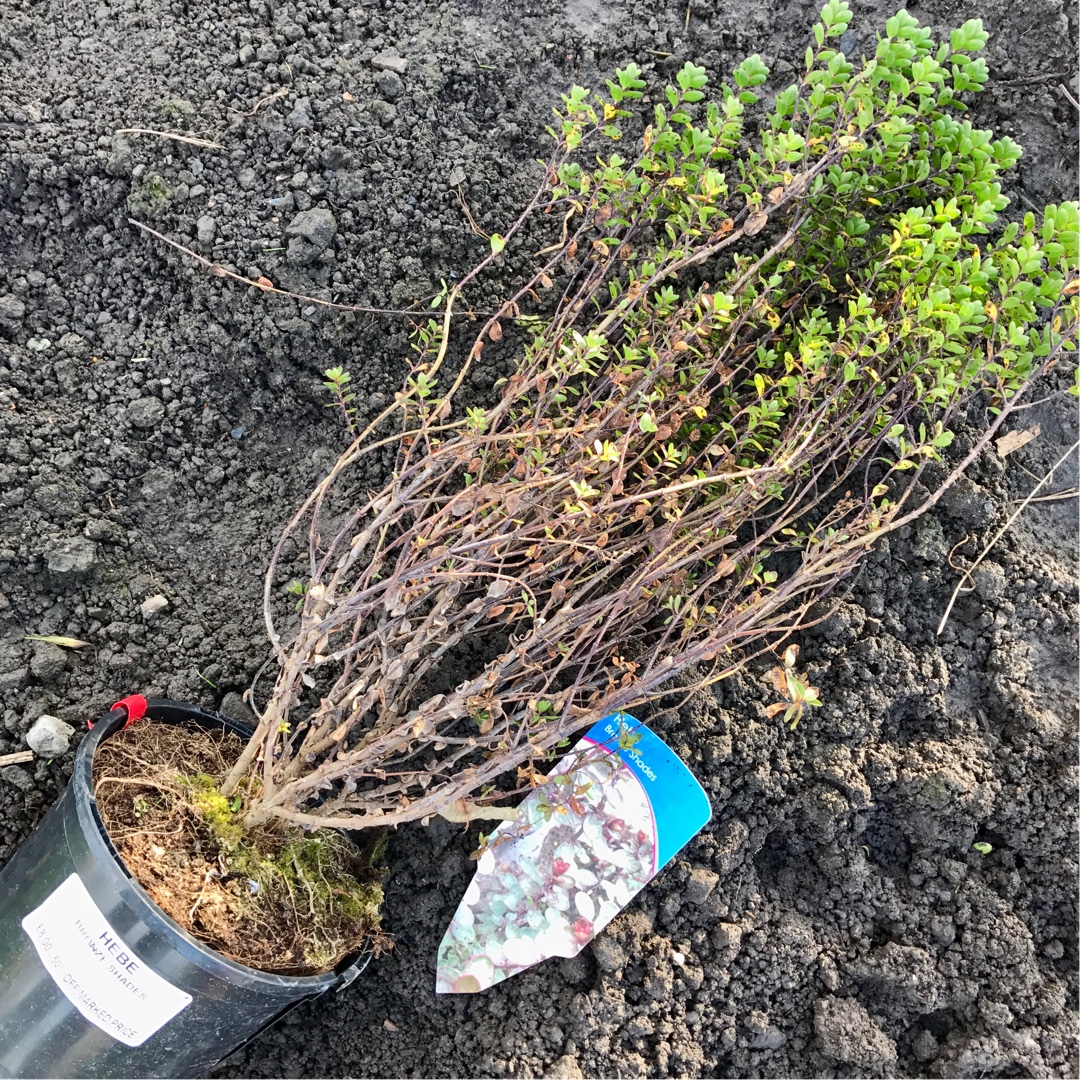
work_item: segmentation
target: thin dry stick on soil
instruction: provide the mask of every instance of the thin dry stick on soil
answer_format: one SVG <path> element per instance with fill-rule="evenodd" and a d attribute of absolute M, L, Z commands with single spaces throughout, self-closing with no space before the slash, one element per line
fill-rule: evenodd
<path fill-rule="evenodd" d="M 1072 489 L 1070 490 L 1041 496 L 1034 498 L 1028 497 L 1025 499 L 1014 499 L 1012 503 L 1019 503 L 1023 502 L 1028 504 L 1067 500 L 1080 496 L 1080 489 Z"/>
<path fill-rule="evenodd" d="M 939 637 L 943 631 L 956 601 L 961 592 L 971 591 L 974 587 L 972 576 L 973 573 L 1016 519 L 1031 502 L 1036 501 L 1035 496 L 1045 483 L 1052 478 L 1055 472 L 1080 446 L 1080 439 L 1068 449 L 1039 481 L 1032 490 L 986 545 L 972 564 L 964 571 L 951 596 L 936 633 Z M 1066 496 L 1056 495 L 1047 498 L 1060 498 Z"/>
<path fill-rule="evenodd" d="M 238 115 L 246 117 L 253 117 L 265 106 L 287 95 L 290 88 L 287 86 L 282 86 L 275 92 L 257 101 L 253 107 L 249 110 L 245 110 L 230 109 L 230 111 Z"/>
<path fill-rule="evenodd" d="M 296 300 L 305 303 L 324 307 L 344 312 L 393 316 L 402 316 L 414 319 L 426 313 L 424 308 L 399 309 L 370 307 L 356 304 L 345 304 L 279 288 L 265 279 L 253 280 L 228 269 L 196 252 L 148 225 L 133 218 L 128 218 L 128 223 L 175 249 L 204 266 L 213 276 L 230 279 L 263 292 Z M 473 315 L 483 317 L 492 313 L 473 311 Z"/>
<path fill-rule="evenodd" d="M 1080 104 L 1064 84 L 1059 84 L 1058 89 L 1061 95 L 1078 111 L 1080 111 Z"/>
<path fill-rule="evenodd" d="M 224 144 L 178 133 L 136 127 L 119 129 L 114 133 L 120 135 L 125 134 L 148 135 L 176 141 L 203 148 L 214 149 L 225 149 Z"/>

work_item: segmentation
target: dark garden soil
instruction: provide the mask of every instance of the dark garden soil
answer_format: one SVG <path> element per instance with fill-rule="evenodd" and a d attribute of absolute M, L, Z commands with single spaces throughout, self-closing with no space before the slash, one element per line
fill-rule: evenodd
<path fill-rule="evenodd" d="M 691 58 L 717 76 L 755 50 L 773 66 L 772 87 L 794 79 L 817 5 L 756 0 L 522 0 L 503 3 L 299 0 L 0 0 L 0 755 L 21 748 L 30 723 L 45 712 L 84 728 L 120 695 L 137 691 L 243 711 L 240 696 L 267 657 L 260 612 L 262 572 L 275 531 L 344 445 L 344 431 L 320 386 L 322 369 L 340 363 L 352 371 L 362 413 L 374 412 L 400 384 L 407 347 L 403 320 L 332 313 L 221 281 L 125 223 L 130 213 L 244 274 L 340 300 L 399 307 L 422 301 L 475 262 L 487 242 L 470 231 L 457 190 L 484 232 L 503 230 L 534 187 L 549 108 L 572 81 L 591 83 L 632 58 L 657 80 Z M 801 639 L 802 655 L 825 701 L 793 734 L 763 712 L 772 699 L 758 670 L 674 711 L 643 715 L 692 766 L 714 801 L 714 821 L 578 959 L 549 962 L 474 998 L 433 995 L 436 947 L 471 874 L 475 832 L 441 823 L 403 828 L 390 839 L 386 926 L 397 945 L 344 994 L 302 1007 L 223 1067 L 222 1076 L 1073 1076 L 1077 1074 L 1076 500 L 1033 503 L 994 549 L 939 637 L 934 634 L 957 576 L 948 558 L 970 560 L 1077 435 L 1072 400 L 1060 398 L 1019 415 L 1041 434 L 1003 460 L 992 451 L 919 527 L 880 545 L 836 613 Z M 1075 6 L 1058 0 L 912 3 L 939 33 L 977 14 L 988 27 L 992 81 L 971 118 L 1021 142 L 1027 153 L 1011 180 L 1012 214 L 1076 195 L 1076 111 L 1058 84 L 1077 95 Z M 71 756 L 0 770 L 0 861 L 16 849 L 70 775 Z M 891 8 L 879 0 L 857 4 L 851 49 L 868 51 Z M 483 399 L 510 357 L 508 349 L 470 375 L 469 394 Z M 208 150 L 118 128 L 183 130 L 223 145 Z M 24 633 L 72 635 L 92 643 L 80 652 L 24 640 Z M 1076 488 L 1071 462 L 1043 490 Z M 407 61 L 402 74 L 371 63 L 386 51 Z M 507 275 L 529 257 L 507 251 Z"/>

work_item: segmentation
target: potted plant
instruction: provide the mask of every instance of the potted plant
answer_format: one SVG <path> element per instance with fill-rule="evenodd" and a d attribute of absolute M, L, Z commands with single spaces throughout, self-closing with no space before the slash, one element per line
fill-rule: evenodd
<path fill-rule="evenodd" d="M 219 877 L 237 896 L 271 887 L 250 869 L 294 843 L 324 844 L 325 830 L 376 830 L 438 815 L 460 822 L 513 815 L 505 800 L 537 783 L 571 736 L 607 714 L 640 707 L 679 680 L 688 691 L 724 678 L 816 617 L 813 609 L 879 539 L 923 514 L 975 459 L 1030 386 L 1077 338 L 1077 205 L 1051 206 L 989 235 L 1005 203 L 997 177 L 1020 157 L 1019 147 L 961 121 L 959 95 L 986 82 L 981 23 L 969 21 L 940 46 L 904 11 L 890 19 L 872 57 L 857 65 L 836 49 L 851 10 L 832 0 L 824 7 L 800 82 L 779 92 L 756 130 L 743 121 L 768 70 L 752 56 L 711 96 L 704 70 L 688 63 L 647 112 L 638 109 L 646 85 L 632 64 L 596 95 L 576 86 L 563 99 L 542 184 L 520 218 L 417 328 L 415 363 L 395 402 L 368 423 L 284 529 L 265 579 L 265 615 L 278 673 L 252 734 L 208 783 L 185 774 L 183 805 L 218 842 Z M 454 318 L 477 276 L 543 214 L 558 230 L 530 276 L 487 316 L 451 379 L 444 374 Z M 192 996 L 139 1047 L 123 1047 L 68 1009 L 51 1058 L 37 1058 L 19 1074 L 102 1053 L 98 1076 L 122 1068 L 185 1072 L 204 1059 L 163 1060 L 198 1004 Z M 457 403 L 469 364 L 499 343 L 515 348 L 512 369 L 489 408 Z M 5 937 L 21 943 L 20 972 L 38 971 L 11 876 L 30 873 L 31 856 L 8 868 L 0 898 Z M 955 426 L 974 402 L 990 418 L 957 461 L 943 463 Z M 358 491 L 357 465 L 390 448 L 397 458 L 390 479 L 374 493 Z M 795 724 L 818 693 L 786 665 L 787 719 Z M 90 759 L 131 710 L 85 739 L 78 762 L 91 812 Z M 143 939 L 103 900 L 93 897 L 135 956 Z M 20 1008 L 4 993 L 0 1032 Z M 328 372 L 348 411 L 347 375 Z M 311 891 L 302 886 L 293 912 L 303 922 Z"/>

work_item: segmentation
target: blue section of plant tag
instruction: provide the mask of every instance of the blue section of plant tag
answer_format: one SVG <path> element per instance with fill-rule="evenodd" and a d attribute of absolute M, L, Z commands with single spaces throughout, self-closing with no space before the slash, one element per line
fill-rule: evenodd
<path fill-rule="evenodd" d="M 712 812 L 707 796 L 683 762 L 651 730 L 627 714 L 612 714 L 595 724 L 540 785 L 518 807 L 518 820 L 503 823 L 488 837 L 474 877 L 439 947 L 436 987 L 438 993 L 464 993 L 481 991 L 551 956 L 575 957 L 708 821 Z"/>
<path fill-rule="evenodd" d="M 663 868 L 711 818 L 711 807 L 706 794 L 688 768 L 661 739 L 647 727 L 628 714 L 622 713 L 603 718 L 582 739 L 608 749 L 614 748 L 639 779 L 652 807 L 657 835 L 656 873 Z M 632 745 L 620 746 L 620 741 Z"/>

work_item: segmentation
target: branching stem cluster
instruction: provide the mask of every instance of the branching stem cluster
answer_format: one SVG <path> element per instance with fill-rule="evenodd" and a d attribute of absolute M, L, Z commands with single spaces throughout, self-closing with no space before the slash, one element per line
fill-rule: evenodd
<path fill-rule="evenodd" d="M 280 670 L 254 736 L 222 788 L 244 793 L 248 826 L 273 818 L 307 826 L 366 827 L 426 818 L 455 806 L 458 819 L 495 798 L 495 780 L 514 771 L 526 788 L 572 734 L 610 712 L 635 708 L 661 693 L 677 674 L 699 687 L 726 676 L 812 619 L 812 608 L 854 568 L 874 541 L 924 512 L 971 463 L 1029 386 L 1076 339 L 1076 206 L 1050 207 L 987 243 L 987 227 L 1006 204 L 995 177 L 1019 157 L 1019 147 L 955 120 L 959 91 L 980 89 L 986 70 L 972 57 L 986 37 L 974 21 L 939 49 L 906 13 L 891 19 L 874 57 L 857 70 L 828 44 L 848 27 L 847 5 L 829 0 L 802 81 L 777 95 L 773 110 L 747 149 L 742 116 L 766 70 L 754 57 L 707 103 L 704 71 L 688 63 L 649 118 L 631 161 L 617 153 L 644 85 L 635 67 L 619 71 L 603 97 L 574 87 L 557 113 L 556 148 L 534 199 L 485 260 L 451 291 L 402 392 L 358 437 L 294 517 L 276 547 L 266 582 L 266 620 Z M 541 214 L 564 226 L 529 278 L 484 322 L 445 393 L 436 390 L 464 289 Z M 518 357 L 493 407 L 459 409 L 455 395 L 482 349 L 502 343 Z M 307 589 L 297 623 L 286 634 L 274 621 L 286 556 L 307 529 Z M 934 464 L 951 439 L 950 422 L 979 395 L 992 412 L 986 433 L 950 471 Z M 358 463 L 391 446 L 397 459 L 391 479 L 366 495 L 351 487 Z"/>

